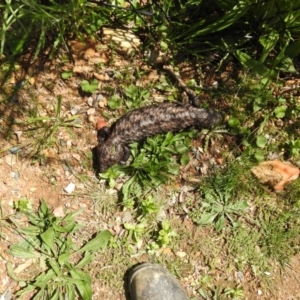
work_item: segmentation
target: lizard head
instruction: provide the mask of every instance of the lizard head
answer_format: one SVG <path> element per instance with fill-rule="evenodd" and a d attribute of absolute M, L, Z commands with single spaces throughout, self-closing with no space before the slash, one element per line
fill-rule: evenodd
<path fill-rule="evenodd" d="M 121 162 L 124 156 L 124 150 L 122 146 L 123 145 L 117 144 L 112 142 L 109 137 L 110 133 L 109 128 L 105 127 L 98 131 L 98 144 L 96 149 L 98 162 L 100 173 L 104 172 L 110 167 Z"/>

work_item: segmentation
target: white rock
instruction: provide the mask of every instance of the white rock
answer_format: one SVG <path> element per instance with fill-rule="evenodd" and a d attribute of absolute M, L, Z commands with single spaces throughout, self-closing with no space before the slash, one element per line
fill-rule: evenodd
<path fill-rule="evenodd" d="M 71 193 L 75 190 L 75 184 L 71 182 L 71 183 L 68 184 L 68 186 L 64 188 L 64 191 L 70 194 Z"/>
<path fill-rule="evenodd" d="M 87 101 L 89 106 L 92 107 L 93 105 L 94 100 L 93 99 L 92 97 L 89 97 Z"/>
<path fill-rule="evenodd" d="M 75 115 L 79 112 L 80 108 L 79 106 L 75 106 L 75 107 L 71 109 L 71 112 L 70 110 L 71 115 Z"/>
<path fill-rule="evenodd" d="M 87 110 L 87 115 L 91 115 L 95 114 L 95 108 L 91 108 Z"/>
<path fill-rule="evenodd" d="M 257 292 L 260 297 L 262 294 L 263 294 L 261 290 L 259 289 Z"/>

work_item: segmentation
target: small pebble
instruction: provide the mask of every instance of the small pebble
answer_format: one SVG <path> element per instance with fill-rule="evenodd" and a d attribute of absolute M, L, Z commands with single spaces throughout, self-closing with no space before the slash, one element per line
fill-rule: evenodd
<path fill-rule="evenodd" d="M 187 254 L 187 253 L 182 251 L 178 251 L 177 253 L 176 251 L 176 256 L 180 257 L 181 258 L 185 257 Z"/>
<path fill-rule="evenodd" d="M 15 154 L 20 152 L 23 150 L 19 147 L 11 147 L 9 150 L 10 153 Z"/>
<path fill-rule="evenodd" d="M 75 106 L 75 107 L 71 109 L 71 112 L 70 110 L 71 115 L 75 115 L 79 112 L 80 108 L 79 106 Z"/>
<path fill-rule="evenodd" d="M 10 153 L 6 155 L 4 159 L 6 163 L 10 166 L 12 166 L 16 164 L 17 159 L 16 155 L 15 155 L 11 153 Z"/>
<path fill-rule="evenodd" d="M 67 143 L 66 142 L 64 139 L 59 139 L 59 145 L 63 147 L 65 147 Z"/>
<path fill-rule="evenodd" d="M 95 123 L 95 119 L 94 115 L 89 115 L 88 117 L 88 121 L 89 123 L 93 123 L 94 124 Z"/>
<path fill-rule="evenodd" d="M 94 102 L 94 99 L 92 97 L 88 97 L 88 98 L 87 102 L 90 107 L 92 107 Z"/>
<path fill-rule="evenodd" d="M 72 193 L 75 189 L 75 184 L 71 182 L 72 183 L 69 183 L 67 187 L 64 188 L 64 191 L 68 193 L 68 194 Z"/>
<path fill-rule="evenodd" d="M 20 141 L 21 137 L 23 132 L 21 130 L 18 130 L 14 131 L 14 132 L 17 137 L 17 140 Z"/>
<path fill-rule="evenodd" d="M 98 94 L 96 100 L 99 102 L 104 98 L 102 94 Z"/>
<path fill-rule="evenodd" d="M 257 292 L 260 297 L 262 294 L 263 294 L 261 290 L 259 289 Z"/>
<path fill-rule="evenodd" d="M 87 110 L 87 115 L 91 115 L 95 114 L 95 108 L 91 108 Z"/>
<path fill-rule="evenodd" d="M 100 100 L 98 102 L 98 106 L 101 108 L 103 108 L 107 106 L 108 101 L 106 97 L 102 96 Z"/>
<path fill-rule="evenodd" d="M 8 291 L 6 291 L 1 295 L 0 296 L 0 300 L 11 300 L 12 298 L 12 293 L 11 292 L 7 290 Z"/>

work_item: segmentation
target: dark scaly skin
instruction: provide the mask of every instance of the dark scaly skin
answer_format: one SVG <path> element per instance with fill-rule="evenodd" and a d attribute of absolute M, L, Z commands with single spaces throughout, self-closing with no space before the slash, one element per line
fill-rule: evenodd
<path fill-rule="evenodd" d="M 134 142 L 138 142 L 148 137 L 163 133 L 172 132 L 177 132 L 189 128 L 209 128 L 221 121 L 222 117 L 218 112 L 208 109 L 209 110 L 196 107 L 190 104 L 185 104 L 173 102 L 168 102 L 144 107 L 129 112 L 116 121 L 110 128 L 105 127 L 98 131 L 98 140 L 97 153 L 100 172 L 104 172 L 110 167 L 119 163 L 123 163 L 129 158 L 130 154 L 127 145 Z"/>

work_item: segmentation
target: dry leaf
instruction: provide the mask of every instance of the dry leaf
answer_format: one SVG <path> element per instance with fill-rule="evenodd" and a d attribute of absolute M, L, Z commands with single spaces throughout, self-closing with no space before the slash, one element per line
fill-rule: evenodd
<path fill-rule="evenodd" d="M 165 255 L 171 255 L 172 253 L 172 249 L 170 248 L 161 248 L 160 250 L 160 254 Z"/>
<path fill-rule="evenodd" d="M 92 72 L 93 68 L 90 66 L 76 65 L 78 66 L 74 66 L 73 68 L 73 72 L 76 73 L 88 73 Z"/>
<path fill-rule="evenodd" d="M 266 184 L 276 191 L 282 191 L 285 185 L 290 182 L 298 178 L 300 172 L 299 168 L 296 167 L 288 163 L 277 160 L 261 162 L 258 166 L 251 169 L 252 173 L 256 176 L 261 183 Z"/>
<path fill-rule="evenodd" d="M 95 50 L 92 48 L 89 48 L 85 49 L 85 50 L 83 54 L 83 58 L 87 60 L 90 58 L 95 56 Z"/>
<path fill-rule="evenodd" d="M 47 158 L 56 158 L 57 154 L 55 150 L 52 148 L 47 148 L 41 151 L 42 156 L 43 155 Z"/>
<path fill-rule="evenodd" d="M 93 76 L 100 81 L 110 81 L 113 79 L 111 78 L 110 78 L 108 74 L 104 73 L 105 74 L 99 74 L 95 72 L 94 71 Z"/>
<path fill-rule="evenodd" d="M 25 261 L 26 262 L 22 264 L 17 267 L 14 271 L 15 274 L 19 274 L 32 265 L 36 260 L 34 259 L 27 259 L 29 260 Z"/>

